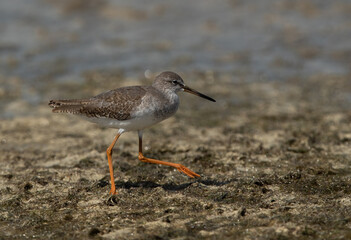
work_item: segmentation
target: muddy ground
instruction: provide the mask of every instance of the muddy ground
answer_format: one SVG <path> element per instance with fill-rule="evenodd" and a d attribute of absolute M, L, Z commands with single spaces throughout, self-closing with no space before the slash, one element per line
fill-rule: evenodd
<path fill-rule="evenodd" d="M 105 151 L 117 131 L 102 129 L 77 117 L 52 113 L 44 101 L 31 115 L 0 121 L 0 239 L 225 239 L 351 239 L 351 147 L 350 76 L 340 77 L 318 75 L 305 79 L 292 79 L 286 82 L 244 82 L 232 83 L 228 75 L 216 73 L 194 73 L 185 74 L 187 78 L 191 78 L 193 87 L 215 98 L 216 104 L 181 92 L 181 108 L 175 116 L 146 131 L 144 137 L 144 154 L 149 157 L 183 164 L 202 176 L 198 179 L 190 179 L 173 168 L 143 163 L 137 159 L 137 133 L 125 133 L 115 147 L 113 158 L 118 195 L 111 198 L 108 166 Z M 80 86 L 84 91 L 70 87 L 72 91 L 87 96 L 109 88 L 139 83 L 142 79 L 125 79 L 113 74 L 108 78 L 99 78 L 99 85 L 88 75 Z M 14 109 L 26 107 L 19 103 L 12 103 Z M 64 88 L 65 84 L 55 86 L 56 90 Z"/>

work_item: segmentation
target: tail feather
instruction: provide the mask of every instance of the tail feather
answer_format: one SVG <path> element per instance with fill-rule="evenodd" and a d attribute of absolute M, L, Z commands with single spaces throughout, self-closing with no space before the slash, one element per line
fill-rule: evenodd
<path fill-rule="evenodd" d="M 79 105 L 83 104 L 88 101 L 84 99 L 70 99 L 68 100 L 50 100 L 49 104 L 47 104 L 51 107 L 56 107 L 66 105 Z"/>
<path fill-rule="evenodd" d="M 53 108 L 52 112 L 57 113 L 71 113 L 75 114 L 80 112 L 82 109 L 83 105 L 87 103 L 87 100 L 83 99 L 72 99 L 70 100 L 50 100 L 50 101 L 48 105 Z"/>

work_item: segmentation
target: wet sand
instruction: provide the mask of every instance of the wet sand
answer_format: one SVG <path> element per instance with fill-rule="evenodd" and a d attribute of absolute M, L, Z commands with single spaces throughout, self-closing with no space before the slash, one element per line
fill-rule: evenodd
<path fill-rule="evenodd" d="M 52 113 L 44 103 L 37 108 L 36 116 L 19 117 L 1 122 L 0 135 L 1 176 L 0 187 L 0 238 L 5 239 L 85 239 L 89 237 L 100 239 L 326 239 L 346 239 L 351 237 L 350 222 L 351 210 L 351 162 L 350 153 L 351 135 L 350 126 L 351 114 L 345 101 L 351 85 L 347 78 L 318 76 L 303 80 L 295 79 L 285 83 L 229 83 L 225 75 L 216 74 L 216 81 L 222 84 L 211 84 L 213 75 L 193 73 L 188 78 L 205 80 L 192 86 L 219 100 L 215 104 L 182 92 L 180 109 L 176 116 L 146 131 L 144 136 L 146 156 L 183 164 L 201 175 L 199 179 L 191 179 L 172 168 L 143 163 L 137 159 L 137 133 L 125 133 L 115 147 L 113 158 L 118 195 L 111 198 L 108 193 L 110 188 L 108 167 L 105 150 L 114 137 L 115 131 L 100 128 L 73 116 Z M 119 79 L 127 85 L 137 82 L 141 79 L 127 80 Z M 85 89 L 92 93 L 98 90 L 94 87 Z"/>

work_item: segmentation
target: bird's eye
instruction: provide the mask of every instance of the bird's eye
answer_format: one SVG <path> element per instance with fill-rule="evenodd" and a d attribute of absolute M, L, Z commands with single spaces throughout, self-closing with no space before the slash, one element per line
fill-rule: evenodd
<path fill-rule="evenodd" d="M 175 85 L 177 84 L 177 81 L 176 80 L 172 80 L 172 84 Z"/>

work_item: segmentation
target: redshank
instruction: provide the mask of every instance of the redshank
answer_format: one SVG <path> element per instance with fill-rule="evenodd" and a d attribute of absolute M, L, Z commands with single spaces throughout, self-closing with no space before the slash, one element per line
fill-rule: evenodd
<path fill-rule="evenodd" d="M 105 127 L 119 129 L 112 143 L 107 149 L 107 155 L 111 180 L 111 187 L 110 194 L 117 194 L 114 179 L 112 160 L 112 150 L 118 139 L 122 133 L 130 131 L 138 131 L 139 141 L 139 153 L 138 157 L 140 161 L 148 163 L 160 164 L 173 167 L 192 178 L 201 176 L 180 164 L 162 161 L 145 157 L 142 152 L 142 140 L 143 130 L 174 115 L 178 109 L 179 103 L 179 98 L 177 94 L 180 91 L 188 92 L 214 102 L 214 99 L 188 87 L 184 83 L 182 78 L 174 72 L 166 71 L 158 75 L 151 86 L 132 86 L 119 88 L 102 93 L 94 97 L 83 99 L 57 100 L 51 100 L 48 105 L 53 108 L 53 113 L 68 113 L 80 115 L 87 120 L 98 124 Z"/>

